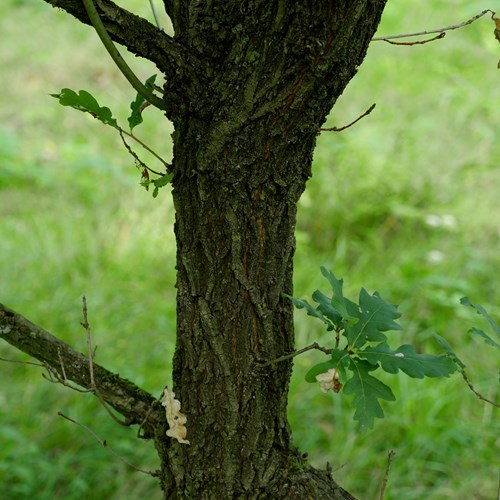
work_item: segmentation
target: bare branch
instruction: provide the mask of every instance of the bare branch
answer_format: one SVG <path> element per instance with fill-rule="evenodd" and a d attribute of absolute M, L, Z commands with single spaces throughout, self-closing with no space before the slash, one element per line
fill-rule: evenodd
<path fill-rule="evenodd" d="M 445 32 L 458 29 L 468 25 L 472 23 L 483 16 L 488 13 L 492 14 L 493 19 L 496 13 L 490 9 L 487 9 L 466 21 L 458 24 L 432 30 L 416 32 L 405 34 L 377 37 L 372 38 L 372 41 L 384 41 L 390 43 L 390 40 L 420 36 L 424 36 L 438 33 L 440 35 L 430 40 L 427 40 L 423 42 L 415 42 L 407 44 L 399 43 L 394 43 L 400 45 L 414 45 L 420 43 L 427 43 L 431 41 L 443 38 L 445 36 Z"/>
<path fill-rule="evenodd" d="M 83 320 L 82 325 L 86 331 L 87 345 L 87 352 L 89 368 L 90 384 L 90 390 L 95 394 L 106 411 L 115 422 L 123 426 L 129 426 L 127 422 L 122 421 L 113 414 L 104 400 L 96 384 L 94 373 L 94 365 L 93 360 L 95 352 L 92 347 L 91 329 L 88 320 L 88 311 L 86 297 L 84 296 L 82 300 L 83 304 Z"/>
<path fill-rule="evenodd" d="M 138 467 L 132 464 L 125 459 L 116 452 L 108 445 L 106 440 L 102 440 L 97 434 L 88 427 L 65 415 L 61 412 L 58 412 L 58 415 L 75 424 L 84 429 L 92 435 L 102 446 L 106 448 L 117 458 L 128 466 L 139 472 L 156 477 L 158 477 L 158 472 L 146 470 Z"/>
<path fill-rule="evenodd" d="M 488 399 L 481 394 L 476 390 L 466 374 L 465 370 L 461 370 L 461 372 L 462 376 L 470 389 L 479 399 L 488 403 L 496 407 L 500 407 L 500 404 Z"/>
<path fill-rule="evenodd" d="M 0 338 L 50 367 L 50 371 L 57 374 L 61 380 L 67 379 L 88 390 L 92 389 L 87 356 L 74 350 L 67 344 L 4 305 L 0 303 Z M 131 382 L 109 371 L 97 364 L 93 363 L 94 376 L 99 385 L 99 392 L 104 400 L 126 418 L 127 425 L 142 424 L 145 439 L 153 437 L 156 424 L 165 422 L 164 412 L 155 406 L 154 410 L 150 413 L 146 422 L 145 418 L 155 401 L 154 397 Z M 64 374 L 61 366 L 61 359 L 64 366 Z"/>
<path fill-rule="evenodd" d="M 371 107 L 356 119 L 347 125 L 342 127 L 320 128 L 319 130 L 320 132 L 325 131 L 332 131 L 337 132 L 342 131 L 352 126 L 363 118 L 368 115 L 375 109 L 376 105 L 376 103 L 375 103 L 370 106 Z"/>
<path fill-rule="evenodd" d="M 414 42 L 396 42 L 389 39 L 385 40 L 387 42 L 393 45 L 405 45 L 409 46 L 414 45 L 421 45 L 440 39 L 444 38 L 446 34 L 445 32 L 442 32 L 437 35 L 429 39 L 413 41 Z"/>
<path fill-rule="evenodd" d="M 308 346 L 289 354 L 282 356 L 270 361 L 264 363 L 260 366 L 266 366 L 280 362 L 292 358 L 310 350 L 315 349 L 319 350 L 327 354 L 331 354 L 332 349 L 325 348 L 319 345 L 319 344 L 315 342 Z"/>
<path fill-rule="evenodd" d="M 390 450 L 388 454 L 388 457 L 387 464 L 383 481 L 380 493 L 379 500 L 383 500 L 384 498 L 385 492 L 389 478 L 389 475 L 392 462 L 396 454 L 396 452 L 392 450 Z"/>

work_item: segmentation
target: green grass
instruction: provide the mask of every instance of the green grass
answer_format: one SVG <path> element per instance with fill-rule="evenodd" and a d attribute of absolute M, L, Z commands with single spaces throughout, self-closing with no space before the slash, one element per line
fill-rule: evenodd
<path fill-rule="evenodd" d="M 346 293 L 353 295 L 363 286 L 400 305 L 405 332 L 393 344 L 409 341 L 430 352 L 438 349 L 431 336 L 434 331 L 444 335 L 466 364 L 475 386 L 489 398 L 498 399 L 496 352 L 466 334 L 471 325 L 487 328 L 474 313 L 458 303 L 464 294 L 500 317 L 499 197 L 500 173 L 495 162 L 500 156 L 499 129 L 496 108 L 500 98 L 497 64 L 500 52 L 487 17 L 432 44 L 407 48 L 373 42 L 364 64 L 328 119 L 328 126 L 347 124 L 376 101 L 376 111 L 343 133 L 324 133 L 319 137 L 313 176 L 300 203 L 294 295 L 306 298 L 317 288 L 327 289 L 318 269 L 324 264 L 345 280 Z M 89 90 L 124 122 L 134 94 L 110 61 L 90 29 L 42 3 L 10 0 L 0 11 L 0 27 L 3 34 L 0 109 L 0 300 L 84 351 L 86 334 L 81 327 L 81 295 L 87 295 L 99 362 L 156 394 L 169 382 L 175 330 L 173 209 L 167 188 L 155 200 L 138 185 L 139 174 L 116 134 L 91 118 L 62 107 L 48 95 L 66 87 Z M 399 400 L 385 405 L 386 418 L 366 435 L 358 435 L 348 400 L 325 394 L 302 379 L 310 364 L 321 360 L 321 353 L 309 352 L 296 359 L 288 410 L 296 443 L 316 466 L 332 465 L 337 480 L 361 499 L 376 499 L 389 450 L 396 449 L 386 499 L 494 499 L 498 481 L 498 411 L 475 398 L 458 375 L 446 380 L 416 381 L 400 376 L 388 381 Z M 57 416 L 59 410 L 89 426 L 130 461 L 148 469 L 156 466 L 152 445 L 136 440 L 131 430 L 117 428 L 90 396 L 83 396 L 42 380 L 39 368 L 2 362 L 0 398 L 0 481 L 7 499 L 156 498 L 160 498 L 154 479 L 130 471 L 82 430 Z M 461 22 L 491 5 L 483 1 L 425 2 L 394 0 L 387 7 L 379 35 L 416 31 Z M 160 112 L 151 109 L 137 133 L 168 159 L 171 153 L 169 123 L 162 124 Z M 299 310 L 295 318 L 298 348 L 318 339 L 329 342 L 320 325 Z M 145 62 L 129 56 L 129 62 L 144 79 L 156 71 Z M 130 1 L 121 3 L 149 17 L 147 2 Z M 0 357 L 27 359 L 5 344 L 0 344 Z M 156 348 L 142 354 L 144 338 Z"/>

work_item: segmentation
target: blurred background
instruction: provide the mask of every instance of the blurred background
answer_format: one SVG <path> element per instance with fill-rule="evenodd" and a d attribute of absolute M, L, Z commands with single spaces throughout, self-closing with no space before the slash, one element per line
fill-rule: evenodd
<path fill-rule="evenodd" d="M 476 313 L 458 302 L 463 295 L 484 306 L 497 321 L 500 316 L 500 207 L 499 44 L 493 37 L 494 23 L 488 16 L 429 45 L 406 47 L 373 41 L 363 66 L 330 115 L 327 126 L 344 126 L 376 102 L 376 111 L 345 132 L 321 134 L 315 155 L 314 174 L 300 203 L 295 264 L 295 296 L 308 299 L 315 289 L 329 290 L 318 269 L 323 264 L 345 280 L 346 296 L 356 300 L 361 285 L 400 305 L 404 333 L 394 333 L 393 346 L 409 342 L 428 352 L 439 352 L 432 333 L 442 334 L 465 363 L 472 382 L 485 397 L 498 400 L 498 354 L 467 331 L 472 327 L 489 328 Z M 81 327 L 81 297 L 86 294 L 97 353 L 96 361 L 158 396 L 170 377 L 175 332 L 174 215 L 168 187 L 155 199 L 139 185 L 140 174 L 115 131 L 82 113 L 61 106 L 50 95 L 65 87 L 89 90 L 101 104 L 110 107 L 124 127 L 135 94 L 113 64 L 93 31 L 40 0 L 4 0 L 0 9 L 0 85 L 0 301 L 85 352 L 85 332 Z M 493 499 L 498 489 L 499 411 L 475 397 L 458 374 L 448 379 L 416 380 L 401 376 L 387 379 L 398 400 L 383 406 L 387 417 L 366 434 L 358 434 L 349 401 L 334 394 L 324 394 L 302 378 L 310 365 L 323 360 L 320 352 L 309 352 L 296 359 L 288 411 L 296 444 L 316 467 L 331 463 L 335 479 L 360 499 L 377 499 L 389 450 L 396 451 L 386 495 L 387 499 Z M 161 498 L 155 479 L 127 469 L 82 429 L 57 416 L 58 410 L 88 426 L 129 461 L 143 468 L 156 468 L 156 455 L 151 443 L 135 440 L 136 430 L 117 427 L 91 395 L 82 395 L 44 380 L 38 367 L 0 362 L 0 497 L 8 499 Z M 425 30 L 457 24 L 494 5 L 486 1 L 390 0 L 377 36 Z M 171 155 L 171 128 L 157 109 L 148 109 L 137 133 L 168 161 Z M 296 311 L 296 348 L 328 339 L 320 323 Z M 147 0 L 121 0 L 120 5 L 154 21 Z M 157 70 L 146 62 L 129 55 L 127 59 L 143 81 Z M 0 358 L 28 360 L 27 356 L 0 342 Z M 157 165 L 134 146 L 153 168 Z"/>

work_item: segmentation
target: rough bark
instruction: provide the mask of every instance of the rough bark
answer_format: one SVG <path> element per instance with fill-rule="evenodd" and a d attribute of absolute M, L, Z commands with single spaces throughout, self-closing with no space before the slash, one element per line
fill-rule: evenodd
<path fill-rule="evenodd" d="M 311 173 L 312 156 L 319 128 L 363 59 L 382 12 L 386 0 L 286 1 L 253 0 L 248 2 L 215 0 L 208 2 L 165 0 L 166 9 L 172 20 L 176 35 L 172 38 L 154 30 L 155 41 L 140 37 L 140 26 L 153 34 L 151 27 L 132 19 L 130 29 L 117 20 L 126 13 L 108 1 L 101 3 L 106 25 L 115 39 L 133 51 L 154 61 L 165 73 L 164 99 L 168 106 L 167 117 L 174 122 L 173 196 L 176 210 L 177 266 L 177 343 L 174 361 L 174 390 L 187 417 L 189 446 L 165 439 L 163 421 L 152 430 L 161 462 L 161 483 L 166 498 L 353 498 L 334 483 L 329 473 L 310 468 L 293 447 L 286 415 L 288 387 L 292 362 L 268 363 L 294 350 L 292 307 L 282 294 L 292 292 L 295 217 L 297 203 Z M 76 0 L 45 0 L 69 11 L 85 23 L 87 18 Z M 152 43 L 152 53 L 148 55 L 147 44 Z"/>
<path fill-rule="evenodd" d="M 166 497 L 174 498 L 181 492 L 189 497 L 206 498 L 307 498 L 338 498 L 347 496 L 330 481 L 318 481 L 319 473 L 304 465 L 293 448 L 286 417 L 287 395 L 292 361 L 261 365 L 294 350 L 291 303 L 281 294 L 292 292 L 292 279 L 296 206 L 308 178 L 318 129 L 361 62 L 380 15 L 381 2 L 317 2 L 316 4 L 254 2 L 251 9 L 240 4 L 213 3 L 211 10 L 202 4 L 185 9 L 181 1 L 171 12 L 177 35 L 188 48 L 198 70 L 196 81 L 187 79 L 181 71 L 165 87 L 168 102 L 173 103 L 169 117 L 175 122 L 173 199 L 176 207 L 177 267 L 177 348 L 174 363 L 175 392 L 183 404 L 191 446 L 173 445 L 168 451 Z M 174 92 L 180 85 L 184 91 L 181 96 Z"/>

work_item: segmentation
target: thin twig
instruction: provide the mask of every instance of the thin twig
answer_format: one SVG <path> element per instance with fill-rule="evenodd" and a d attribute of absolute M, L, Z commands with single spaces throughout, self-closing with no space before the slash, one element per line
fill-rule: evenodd
<path fill-rule="evenodd" d="M 384 499 L 385 492 L 389 478 L 389 475 L 392 462 L 396 454 L 396 452 L 392 450 L 390 450 L 388 454 L 388 458 L 384 477 L 380 493 L 379 499 L 382 500 Z"/>
<path fill-rule="evenodd" d="M 27 361 L 17 360 L 12 360 L 0 357 L 0 361 L 8 362 L 11 363 L 24 364 L 37 366 L 44 367 L 44 365 L 39 363 Z"/>
<path fill-rule="evenodd" d="M 42 373 L 42 377 L 48 381 L 52 383 L 57 383 L 76 391 L 82 393 L 88 393 L 93 391 L 86 389 L 81 389 L 68 381 L 65 376 L 63 371 L 63 378 L 55 368 L 48 364 L 49 363 L 44 362 L 43 365 L 47 371 L 48 376 L 44 373 Z M 60 364 L 63 369 L 64 364 Z M 60 361 L 62 363 L 61 358 Z"/>
<path fill-rule="evenodd" d="M 64 381 L 67 381 L 67 378 L 64 365 L 61 354 L 61 351 L 58 347 L 57 351 L 61 369 Z"/>
<path fill-rule="evenodd" d="M 161 400 L 164 395 L 165 386 L 164 390 L 162 390 L 162 392 L 159 398 L 152 402 L 143 420 L 140 424 L 138 428 L 137 434 L 137 438 L 144 439 L 144 436 L 140 434 L 140 432 L 143 426 L 144 426 L 152 412 L 152 411 L 157 404 L 161 404 Z"/>
<path fill-rule="evenodd" d="M 319 345 L 319 344 L 315 342 L 308 346 L 289 354 L 282 356 L 270 361 L 264 363 L 260 366 L 266 366 L 280 362 L 294 357 L 310 350 L 315 349 L 319 350 L 327 354 L 331 354 L 332 349 L 325 348 Z"/>
<path fill-rule="evenodd" d="M 342 127 L 320 128 L 319 131 L 321 132 L 328 131 L 339 132 L 344 130 L 352 126 L 360 120 L 371 113 L 375 108 L 376 107 L 376 103 L 375 103 L 370 106 L 370 108 L 352 122 L 347 125 Z"/>
<path fill-rule="evenodd" d="M 492 19 L 494 15 L 495 17 L 495 12 L 490 9 L 487 9 L 466 21 L 459 24 L 454 25 L 443 28 L 436 29 L 432 30 L 396 35 L 377 37 L 372 38 L 372 41 L 384 41 L 389 42 L 389 40 L 419 36 L 422 36 L 439 33 L 440 34 L 449 31 L 461 28 L 468 25 L 472 23 L 489 12 L 492 14 Z"/>
<path fill-rule="evenodd" d="M 157 26 L 161 31 L 162 29 L 162 28 L 159 22 L 156 11 L 154 5 L 153 0 L 149 0 L 150 5 L 153 13 L 153 16 L 155 20 Z"/>
<path fill-rule="evenodd" d="M 91 330 L 88 320 L 88 313 L 86 297 L 83 295 L 83 321 L 81 324 L 86 331 L 87 337 L 87 346 L 89 370 L 90 384 L 91 391 L 95 394 L 103 407 L 113 420 L 117 423 L 123 426 L 129 426 L 129 424 L 125 421 L 120 420 L 110 409 L 101 394 L 97 387 L 94 376 L 94 372 L 93 361 L 94 353 L 92 349 Z"/>
<path fill-rule="evenodd" d="M 461 370 L 461 374 L 471 391 L 480 399 L 491 404 L 496 407 L 500 407 L 500 404 L 497 403 L 488 399 L 478 392 L 470 381 L 465 371 L 466 370 Z"/>
<path fill-rule="evenodd" d="M 116 452 L 107 444 L 106 440 L 102 440 L 95 432 L 88 427 L 65 415 L 61 412 L 58 412 L 58 415 L 75 424 L 84 429 L 92 435 L 102 446 L 106 448 L 117 458 L 128 466 L 140 472 L 156 477 L 158 476 L 158 472 L 146 470 L 138 467 L 132 464 L 122 457 Z"/>
<path fill-rule="evenodd" d="M 140 164 L 153 173 L 160 176 L 164 175 L 146 166 L 131 149 L 124 139 L 123 135 L 126 135 L 135 141 L 143 147 L 147 151 L 160 161 L 165 167 L 167 172 L 171 172 L 172 166 L 166 162 L 156 153 L 144 143 L 139 139 L 137 137 L 118 126 L 116 127 L 120 134 L 123 142 L 129 152 Z"/>
<path fill-rule="evenodd" d="M 499 471 L 499 478 L 498 485 L 497 496 L 497 500 L 500 500 L 500 468 Z"/>
<path fill-rule="evenodd" d="M 442 32 L 437 35 L 429 39 L 413 41 L 414 42 L 396 42 L 389 39 L 385 41 L 393 45 L 405 45 L 409 46 L 416 45 L 421 45 L 440 39 L 444 38 L 446 34 L 445 32 Z"/>

